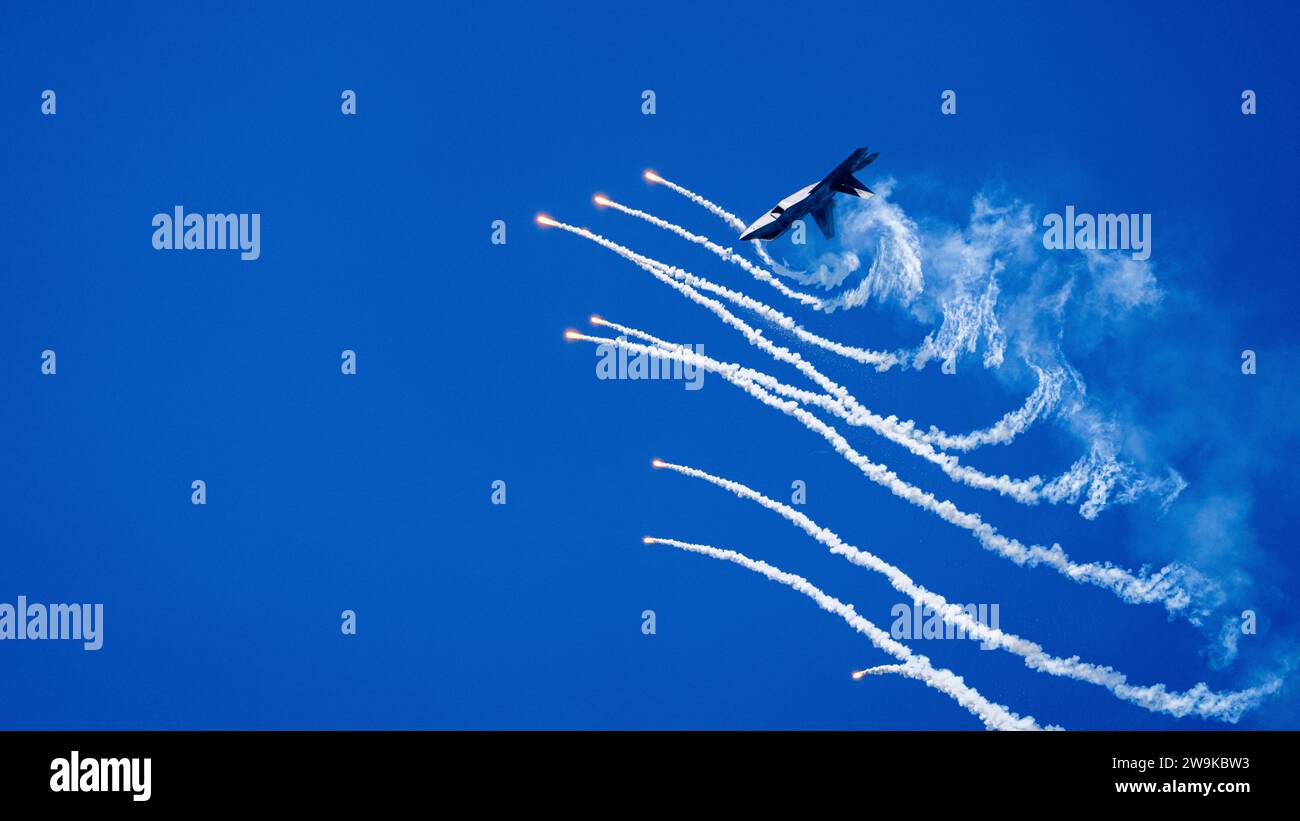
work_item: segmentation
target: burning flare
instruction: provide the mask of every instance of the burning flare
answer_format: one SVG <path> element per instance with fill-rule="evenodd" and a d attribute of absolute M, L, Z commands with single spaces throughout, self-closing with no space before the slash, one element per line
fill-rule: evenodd
<path fill-rule="evenodd" d="M 860 680 L 866 676 L 879 675 L 894 673 L 905 675 L 908 673 L 905 665 L 880 665 L 878 666 L 854 671 L 850 674 L 854 680 Z"/>

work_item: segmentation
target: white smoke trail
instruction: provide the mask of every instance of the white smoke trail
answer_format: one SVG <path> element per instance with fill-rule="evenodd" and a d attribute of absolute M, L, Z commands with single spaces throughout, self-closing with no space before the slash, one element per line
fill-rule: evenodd
<path fill-rule="evenodd" d="M 943 449 L 971 450 L 985 444 L 1005 444 L 1010 442 L 1042 413 L 1054 406 L 1059 397 L 1064 375 L 1060 368 L 1047 371 L 1031 365 L 1039 376 L 1039 383 L 1021 408 L 1008 413 L 992 427 L 958 435 L 945 433 L 933 425 L 927 433 L 916 432 L 916 424 L 913 420 L 894 421 L 900 433 L 911 432 L 912 438 L 932 444 L 937 444 Z M 840 401 L 827 394 L 808 391 L 787 384 L 766 373 L 713 359 L 696 353 L 688 346 L 663 340 L 644 331 L 594 316 L 591 324 L 610 328 L 625 336 L 635 338 L 669 350 L 685 351 L 690 355 L 685 362 L 715 373 L 738 370 L 769 390 L 796 399 L 804 404 L 818 407 L 837 416 L 854 425 L 863 425 L 863 415 L 849 412 Z M 1078 473 L 1080 468 L 1076 464 L 1067 475 Z M 1064 474 L 1052 483 L 1061 483 L 1065 478 Z"/>
<path fill-rule="evenodd" d="M 1078 460 L 1063 474 L 1042 488 L 1043 497 L 1054 503 L 1064 501 L 1072 504 L 1082 498 L 1079 512 L 1084 518 L 1093 519 L 1106 507 L 1116 486 L 1122 488 L 1118 497 L 1121 503 L 1129 502 L 1142 495 L 1151 494 L 1160 497 L 1162 511 L 1187 487 L 1186 481 L 1172 468 L 1164 479 L 1140 474 L 1131 463 L 1121 462 L 1115 454 L 1116 443 L 1106 436 L 1096 436 L 1093 440 L 1089 453 Z"/>
<path fill-rule="evenodd" d="M 877 648 L 903 662 L 897 672 L 922 681 L 929 686 L 946 694 L 982 721 L 988 730 L 1042 730 L 1032 716 L 1021 717 L 1004 706 L 990 701 L 950 670 L 933 666 L 927 657 L 916 654 L 874 624 L 857 613 L 852 605 L 846 604 L 824 592 L 802 577 L 782 570 L 760 560 L 756 560 L 736 551 L 656 537 L 645 537 L 643 541 L 648 544 L 660 544 L 734 563 L 793 589 L 812 599 L 823 609 L 839 616 L 854 629 L 868 638 Z"/>
<path fill-rule="evenodd" d="M 853 671 L 851 675 L 856 680 L 869 676 L 893 674 L 907 675 L 906 669 L 904 665 L 879 665 L 869 668 Z"/>
<path fill-rule="evenodd" d="M 678 268 L 642 255 L 589 230 L 539 216 L 539 222 L 575 234 L 611 250 L 642 268 L 689 299 L 706 308 L 743 335 L 752 344 L 777 359 L 792 365 L 841 402 L 856 420 L 916 455 L 938 466 L 949 478 L 975 488 L 995 491 L 1024 504 L 1035 504 L 1044 499 L 1054 502 L 1071 497 L 1040 492 L 1044 481 L 1039 475 L 1017 480 L 1007 475 L 993 476 L 961 464 L 958 457 L 937 451 L 927 441 L 913 436 L 913 426 L 903 424 L 895 417 L 883 418 L 864 407 L 844 388 L 825 376 L 799 354 L 769 341 L 762 333 L 738 318 L 719 302 L 703 296 L 692 285 L 719 294 L 792 332 L 800 339 L 860 361 L 886 357 L 876 368 L 883 369 L 896 360 L 892 355 L 852 348 L 807 332 L 782 313 L 745 295 L 730 290 Z M 1106 500 L 1102 497 L 1094 507 L 1080 511 L 1087 513 L 1099 510 Z"/>
<path fill-rule="evenodd" d="M 689 299 L 705 307 L 742 334 L 752 344 L 777 359 L 794 366 L 843 404 L 846 410 L 863 425 L 937 466 L 952 479 L 979 489 L 996 491 L 1025 504 L 1036 504 L 1041 498 L 1038 488 L 1044 483 L 1041 477 L 1033 476 L 1026 479 L 1015 479 L 1006 475 L 993 476 L 961 464 L 958 457 L 936 451 L 929 443 L 913 437 L 911 428 L 900 424 L 896 417 L 884 418 L 864 407 L 842 386 L 829 379 L 799 354 L 772 342 L 716 301 L 703 296 L 691 286 L 697 284 L 722 291 L 727 291 L 689 273 L 644 256 L 588 230 L 547 218 L 545 224 L 562 229 L 597 243 L 630 260 Z M 769 311 L 781 320 L 792 321 L 767 306 L 757 303 L 756 312 Z M 742 300 L 754 301 L 742 295 L 735 295 Z M 821 340 L 831 345 L 839 345 L 828 340 Z"/>
<path fill-rule="evenodd" d="M 860 470 L 867 478 L 905 500 L 972 534 L 982 546 L 1020 566 L 1046 566 L 1079 583 L 1089 583 L 1111 591 L 1128 603 L 1160 603 L 1172 614 L 1182 615 L 1196 625 L 1207 612 L 1199 607 L 1200 599 L 1210 591 L 1209 582 L 1191 569 L 1174 562 L 1152 575 L 1138 576 L 1110 563 L 1074 563 L 1057 543 L 1048 548 L 1038 545 L 1027 546 L 1000 533 L 976 514 L 961 511 L 950 501 L 936 499 L 934 495 L 904 481 L 884 465 L 875 463 L 855 450 L 835 429 L 792 401 L 780 399 L 753 381 L 732 373 L 729 380 L 762 402 L 793 417 L 809 429 L 825 438 L 840 455 Z M 622 340 L 588 336 L 570 330 L 569 339 L 620 346 L 635 352 L 687 361 L 684 352 L 637 344 Z"/>
<path fill-rule="evenodd" d="M 1026 504 L 1036 504 L 1040 498 L 1038 488 L 1044 481 L 1036 475 L 1026 479 L 1014 479 L 1005 475 L 997 477 L 960 464 L 958 457 L 936 451 L 929 443 L 911 436 L 914 423 L 902 424 L 894 417 L 884 418 L 863 407 L 846 389 L 829 379 L 798 354 L 772 342 L 717 302 L 701 295 L 687 284 L 673 279 L 662 268 L 662 263 L 642 257 L 628 250 L 626 254 L 641 267 L 692 300 L 711 310 L 725 322 L 743 334 L 750 343 L 781 361 L 793 365 L 840 402 L 852 424 L 865 426 L 937 466 L 952 479 L 979 489 L 996 491 Z M 575 228 L 549 219 L 548 223 L 609 246 L 623 248 L 585 229 Z M 716 371 L 728 379 L 727 369 Z"/>
<path fill-rule="evenodd" d="M 1066 474 L 1050 483 L 1044 491 L 1038 491 L 1043 479 L 1036 476 L 1025 479 L 1013 479 L 1007 476 L 995 477 L 969 467 L 961 466 L 956 457 L 936 451 L 930 444 L 914 433 L 915 423 L 910 420 L 901 423 L 896 417 L 883 418 L 857 403 L 845 390 L 843 395 L 852 403 L 852 410 L 847 409 L 844 402 L 826 394 L 818 394 L 790 386 L 765 373 L 693 353 L 689 347 L 665 341 L 639 330 L 595 318 L 592 323 L 607 325 L 626 335 L 640 338 L 670 350 L 687 352 L 689 356 L 682 361 L 720 375 L 734 383 L 733 377 L 751 379 L 767 389 L 806 404 L 822 408 L 855 426 L 866 426 L 888 439 L 904 446 L 911 452 L 939 466 L 950 478 L 979 489 L 995 490 L 1026 504 L 1035 504 L 1043 497 L 1054 503 L 1064 500 L 1073 501 L 1074 496 L 1059 489 L 1068 480 L 1072 480 L 1084 470 L 1077 464 Z M 978 438 L 986 432 L 980 431 L 966 436 Z"/>
<path fill-rule="evenodd" d="M 652 172 L 646 171 L 644 177 L 650 182 L 662 184 L 682 196 L 703 207 L 723 220 L 735 230 L 743 232 L 748 226 L 740 218 L 705 198 L 691 191 Z"/>
<path fill-rule="evenodd" d="M 886 370 L 900 362 L 894 354 L 863 349 L 845 345 L 809 332 L 783 313 L 742 293 L 724 287 L 679 268 L 645 256 L 589 230 L 560 222 L 549 217 L 538 217 L 542 224 L 558 228 L 589 240 L 627 259 L 681 292 L 689 298 L 717 313 L 718 309 L 735 319 L 720 303 L 702 297 L 694 288 L 713 293 L 757 314 L 765 320 L 791 333 L 800 340 L 864 364 L 871 364 L 881 371 Z"/>
<path fill-rule="evenodd" d="M 1009 444 L 1022 432 L 1032 425 L 1039 417 L 1055 408 L 1060 400 L 1066 377 L 1065 369 L 1058 367 L 1046 370 L 1029 363 L 1037 375 L 1039 382 L 1021 407 L 1004 415 L 998 422 L 988 428 L 961 435 L 948 434 L 933 426 L 925 433 L 916 432 L 915 437 L 934 445 L 942 450 L 969 451 L 987 444 Z"/>
<path fill-rule="evenodd" d="M 1213 692 L 1202 681 L 1186 692 L 1169 692 L 1164 684 L 1141 687 L 1129 684 L 1126 675 L 1109 667 L 1081 661 L 1078 657 L 1062 658 L 1050 655 L 1037 643 L 979 622 L 960 606 L 949 603 L 944 597 L 921 586 L 899 568 L 869 552 L 845 543 L 837 534 L 790 506 L 770 498 L 744 484 L 697 469 L 656 459 L 653 466 L 703 480 L 777 513 L 838 555 L 854 564 L 882 574 L 894 588 L 918 604 L 926 606 L 963 633 L 1021 657 L 1030 669 L 1104 687 L 1117 697 L 1152 711 L 1180 717 L 1191 715 L 1235 723 L 1244 712 L 1257 706 L 1262 699 L 1281 687 L 1281 677 L 1274 677 L 1263 685 L 1229 693 Z"/>
<path fill-rule="evenodd" d="M 680 355 L 677 360 L 704 370 L 719 374 L 734 373 L 745 379 L 749 379 L 775 393 L 787 396 L 804 404 L 816 405 L 832 412 L 843 412 L 842 406 L 829 396 L 798 388 L 782 382 L 769 374 L 732 363 L 725 363 L 695 352 L 690 346 L 665 341 L 643 331 L 616 323 L 597 316 L 591 316 L 590 321 L 593 325 L 610 328 L 622 335 L 642 340 L 665 350 L 672 351 Z M 570 339 L 586 341 L 600 339 L 571 332 Z"/>
<path fill-rule="evenodd" d="M 790 269 L 770 256 L 761 240 L 752 240 L 752 245 L 757 255 L 770 269 L 778 274 L 801 281 L 806 284 L 808 282 L 805 272 L 797 271 Z"/>
<path fill-rule="evenodd" d="M 747 226 L 740 218 L 698 194 L 647 170 L 645 177 L 648 181 L 663 184 L 671 190 L 699 205 L 720 218 L 728 225 L 739 232 L 744 232 Z M 789 270 L 769 256 L 761 240 L 753 240 L 752 245 L 762 261 L 778 273 L 788 277 L 799 278 L 801 273 Z"/>
<path fill-rule="evenodd" d="M 704 236 L 696 234 L 682 227 L 644 211 L 629 207 L 603 196 L 598 196 L 596 200 L 597 204 L 607 206 L 624 214 L 635 217 L 704 247 L 723 259 L 739 266 L 757 279 L 768 284 L 785 296 L 815 309 L 820 309 L 823 301 L 817 296 L 793 290 L 780 281 L 770 272 L 752 263 L 729 248 L 725 248 Z"/>

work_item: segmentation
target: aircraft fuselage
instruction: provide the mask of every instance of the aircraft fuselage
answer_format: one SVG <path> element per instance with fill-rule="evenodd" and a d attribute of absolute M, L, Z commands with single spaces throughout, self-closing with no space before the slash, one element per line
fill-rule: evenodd
<path fill-rule="evenodd" d="M 773 209 L 749 226 L 741 236 L 740 240 L 772 240 L 787 231 L 794 222 L 812 214 L 826 237 L 832 237 L 834 232 L 832 217 L 835 193 L 844 193 L 866 199 L 873 193 L 851 175 L 874 160 L 876 155 L 870 154 L 865 147 L 856 150 L 820 181 L 797 191 L 779 202 Z"/>

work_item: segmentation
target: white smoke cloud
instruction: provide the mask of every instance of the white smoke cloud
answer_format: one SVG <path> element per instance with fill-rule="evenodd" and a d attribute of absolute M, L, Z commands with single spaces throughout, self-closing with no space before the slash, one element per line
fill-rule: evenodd
<path fill-rule="evenodd" d="M 1082 251 L 1091 279 L 1091 290 L 1087 296 L 1090 309 L 1097 313 L 1106 314 L 1116 311 L 1124 312 L 1140 307 L 1148 307 L 1157 304 L 1163 295 L 1157 282 L 1153 267 L 1149 261 L 1135 260 L 1127 256 L 1117 256 L 1093 250 Z"/>
<path fill-rule="evenodd" d="M 1061 345 L 1068 321 L 1076 314 L 1085 316 L 1089 325 L 1099 325 L 1119 314 L 1159 303 L 1161 294 L 1151 262 L 1092 251 L 1056 258 L 1043 249 L 1037 224 L 1027 204 L 999 201 L 985 194 L 975 196 L 967 225 L 963 227 L 922 227 L 889 199 L 894 187 L 892 180 L 877 197 L 853 208 L 842 221 L 841 240 L 849 250 L 877 249 L 870 274 L 838 297 L 843 307 L 856 307 L 874 297 L 880 304 L 894 304 L 920 322 L 938 323 L 911 355 L 908 364 L 919 369 L 936 360 L 951 369 L 964 357 L 978 356 L 984 368 L 996 371 L 1004 364 L 1009 344 L 1032 367 L 1067 372 L 1073 401 L 1057 410 L 1057 419 L 1082 443 L 1086 454 L 1043 490 L 1048 501 L 1079 505 L 1079 514 L 1091 520 L 1113 503 L 1128 504 L 1149 496 L 1163 509 L 1186 487 L 1178 472 L 1168 466 L 1141 468 L 1124 454 L 1124 435 L 1115 422 L 1106 418 L 1097 402 L 1089 401 L 1082 377 L 1067 361 Z M 1075 285 L 1081 276 L 1088 286 L 1081 291 Z"/>
<path fill-rule="evenodd" d="M 826 300 L 822 309 L 828 311 L 860 307 L 873 299 L 883 303 L 892 301 L 906 308 L 923 292 L 926 283 L 922 261 L 922 251 L 917 226 L 889 197 L 895 184 L 892 179 L 877 183 L 876 196 L 867 201 L 870 206 L 849 211 L 840 220 L 839 235 L 847 250 L 823 255 L 809 279 L 831 288 L 858 269 L 858 255 L 870 254 L 872 263 L 858 283 L 835 297 Z"/>
<path fill-rule="evenodd" d="M 815 285 L 827 290 L 832 290 L 843 284 L 844 280 L 861 268 L 861 260 L 856 252 L 849 250 L 823 252 L 812 269 L 799 275 L 798 279 L 805 285 Z"/>
<path fill-rule="evenodd" d="M 758 240 L 754 240 L 750 242 L 757 255 L 768 267 L 780 275 L 795 279 L 799 279 L 804 276 L 804 272 L 792 270 L 787 266 L 771 257 L 764 246 L 764 241 Z"/>

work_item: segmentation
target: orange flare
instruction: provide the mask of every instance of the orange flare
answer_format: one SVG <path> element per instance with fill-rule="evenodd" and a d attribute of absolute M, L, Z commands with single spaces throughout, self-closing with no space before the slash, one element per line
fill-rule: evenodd
<path fill-rule="evenodd" d="M 593 197 L 594 203 L 600 206 L 606 206 L 611 204 L 611 201 L 603 195 L 598 194 Z"/>
<path fill-rule="evenodd" d="M 653 541 L 652 537 L 646 536 L 647 537 L 643 537 L 643 543 L 647 544 L 651 544 Z"/>
<path fill-rule="evenodd" d="M 866 675 L 867 671 L 865 670 L 856 670 L 858 671 L 853 671 L 851 675 L 854 680 L 860 680 Z"/>
<path fill-rule="evenodd" d="M 564 334 L 566 340 L 576 340 L 580 338 L 580 334 L 574 330 L 566 330 Z"/>
<path fill-rule="evenodd" d="M 589 322 L 590 324 L 599 326 L 604 324 L 603 318 L 596 314 L 592 314 L 589 318 Z"/>
<path fill-rule="evenodd" d="M 652 467 L 657 468 L 661 468 L 666 466 L 666 463 L 659 459 L 656 458 L 652 460 Z"/>
<path fill-rule="evenodd" d="M 535 217 L 538 224 L 546 226 L 557 226 L 560 224 L 544 214 L 539 214 Z"/>
<path fill-rule="evenodd" d="M 644 173 L 644 178 L 648 181 L 654 183 L 659 182 L 663 182 L 663 179 L 654 172 L 650 170 L 646 170 Z"/>

